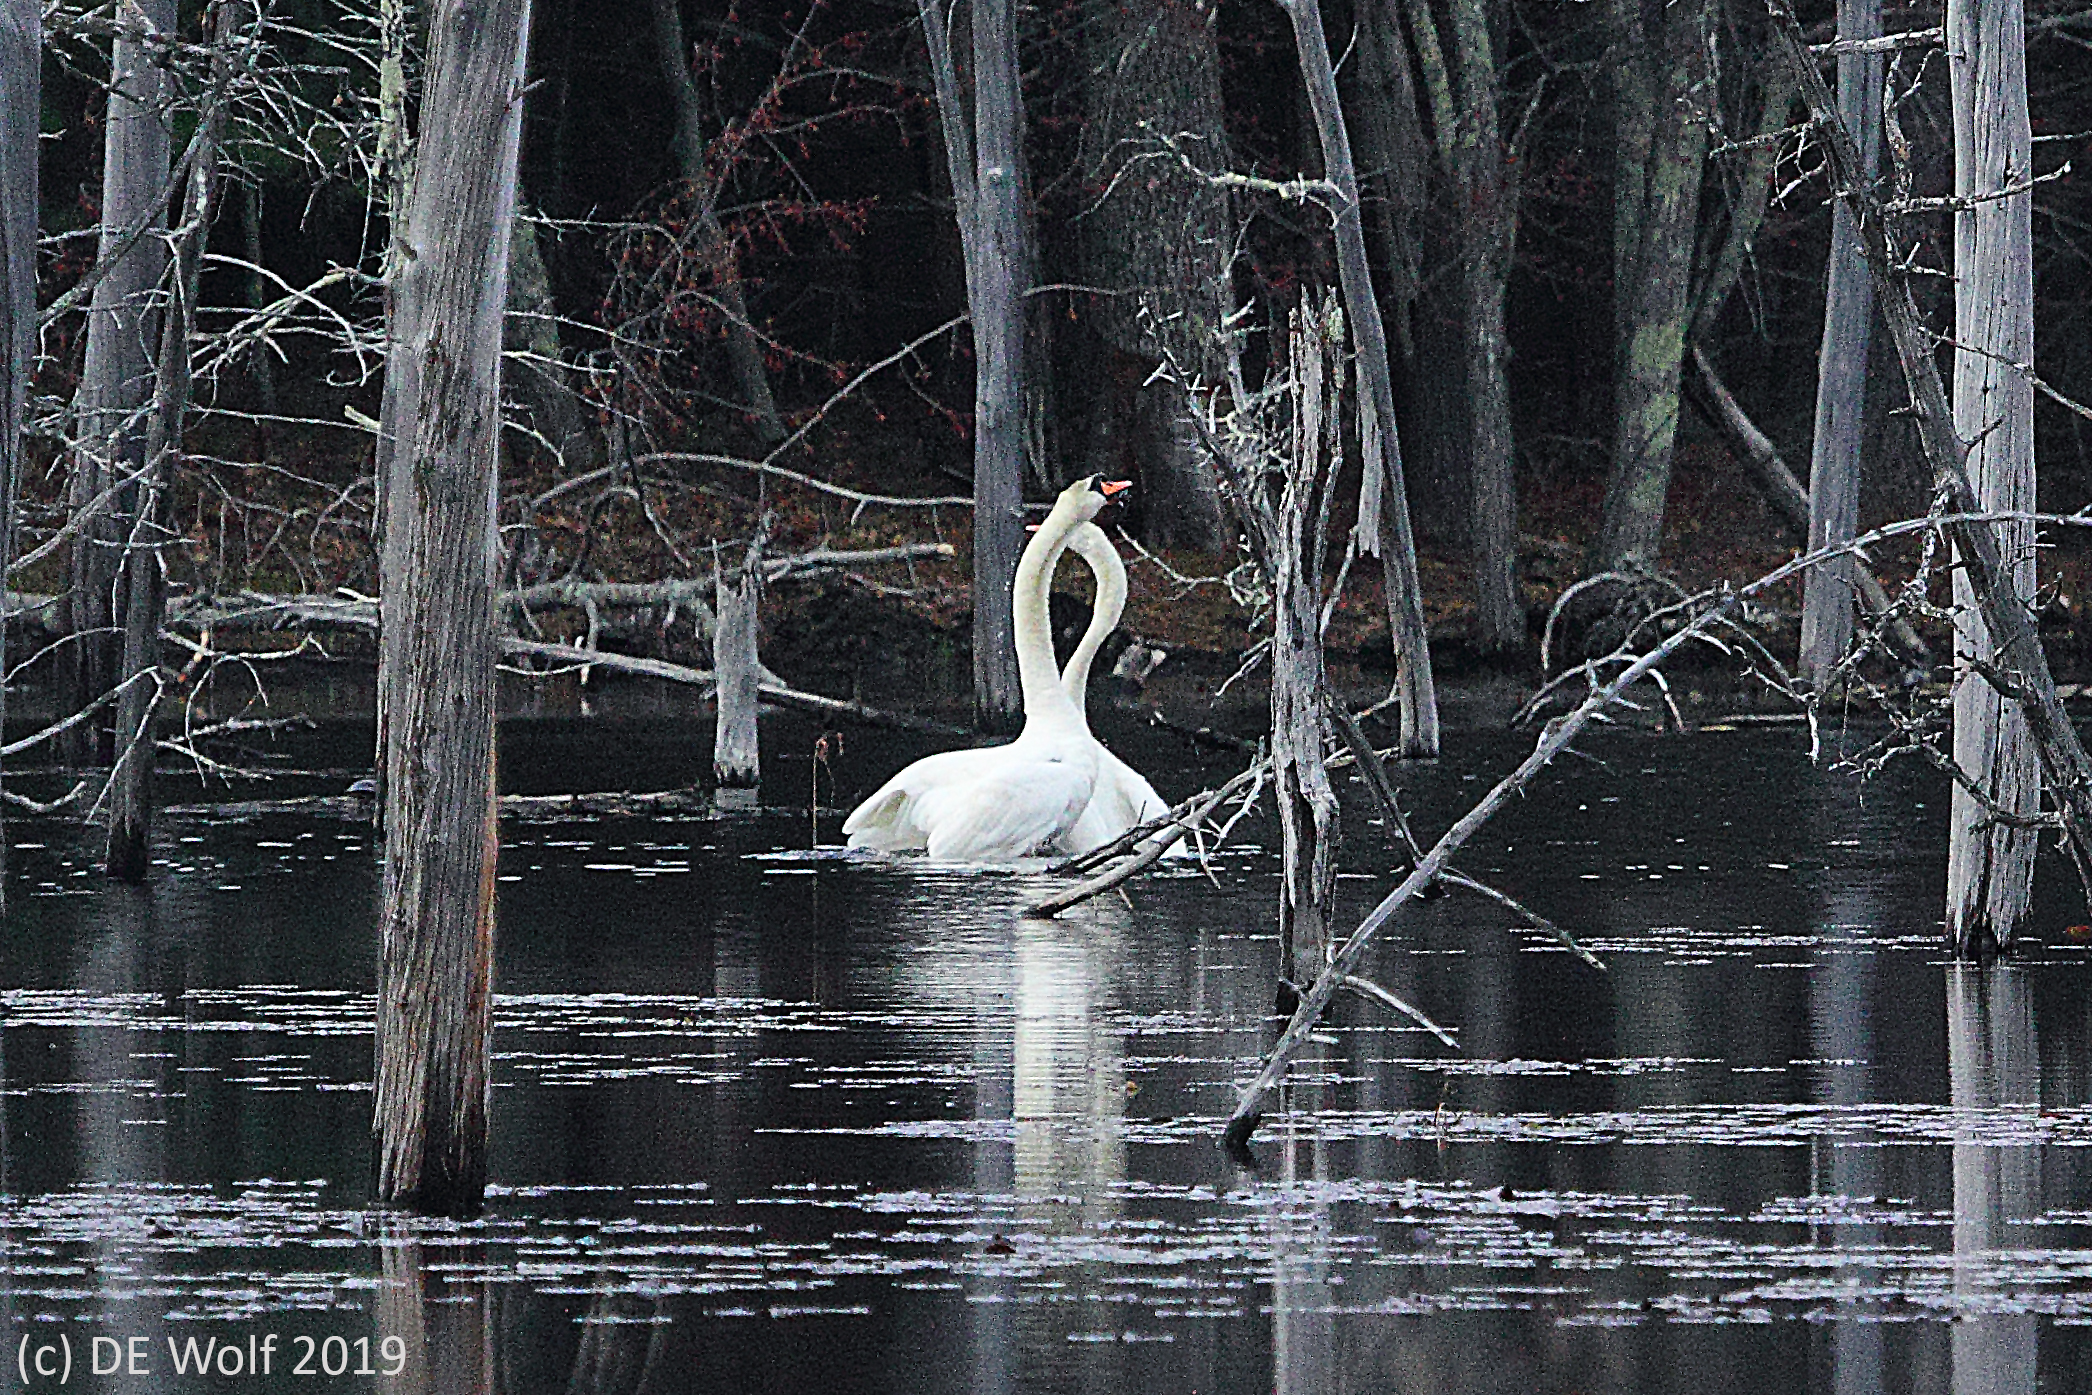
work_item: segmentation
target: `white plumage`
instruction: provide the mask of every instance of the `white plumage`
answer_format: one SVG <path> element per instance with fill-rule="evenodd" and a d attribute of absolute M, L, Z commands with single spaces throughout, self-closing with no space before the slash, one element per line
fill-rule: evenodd
<path fill-rule="evenodd" d="M 1051 647 L 1047 602 L 1053 567 L 1068 532 L 1091 521 L 1108 499 L 1093 475 L 1066 488 L 1020 558 L 1013 590 L 1013 619 L 1026 724 L 1015 741 L 999 746 L 941 753 L 912 762 L 854 810 L 842 828 L 850 847 L 888 851 L 922 850 L 935 860 L 986 862 L 1008 861 L 1060 845 L 1090 803 L 1096 785 L 1101 747 L 1090 737 L 1082 713 L 1062 687 Z"/>
<path fill-rule="evenodd" d="M 1091 735 L 1086 718 L 1086 690 L 1091 667 L 1102 644 L 1119 623 L 1129 591 L 1126 569 L 1116 549 L 1102 529 L 1087 521 L 1069 532 L 1064 545 L 1083 559 L 1095 576 L 1096 592 L 1091 621 L 1061 676 L 1062 688 L 1083 718 L 1083 732 L 1095 748 L 1099 769 L 1089 802 L 1060 844 L 1064 851 L 1079 855 L 1111 842 L 1130 829 L 1166 814 L 1170 807 L 1145 778 Z M 1164 855 L 1175 857 L 1192 855 L 1188 844 L 1179 833 Z"/>

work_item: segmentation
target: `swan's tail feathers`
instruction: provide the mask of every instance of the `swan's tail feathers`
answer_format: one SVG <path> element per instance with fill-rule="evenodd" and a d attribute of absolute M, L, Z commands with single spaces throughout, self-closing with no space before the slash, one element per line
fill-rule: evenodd
<path fill-rule="evenodd" d="M 924 836 L 908 816 L 911 799 L 909 790 L 894 784 L 890 784 L 853 810 L 843 825 L 847 846 L 885 852 L 920 849 L 924 846 Z"/>

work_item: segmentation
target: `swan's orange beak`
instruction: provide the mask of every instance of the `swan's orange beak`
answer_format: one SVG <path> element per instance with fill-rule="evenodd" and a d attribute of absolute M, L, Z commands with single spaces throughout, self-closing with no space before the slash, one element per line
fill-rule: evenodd
<path fill-rule="evenodd" d="M 1128 480 L 1102 482 L 1099 486 L 1099 491 L 1108 499 L 1132 488 L 1132 481 Z"/>

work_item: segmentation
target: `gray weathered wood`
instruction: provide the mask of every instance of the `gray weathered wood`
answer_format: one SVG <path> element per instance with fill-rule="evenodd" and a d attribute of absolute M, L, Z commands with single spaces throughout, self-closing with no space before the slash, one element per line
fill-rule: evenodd
<path fill-rule="evenodd" d="M 22 473 L 25 397 L 32 365 L 37 309 L 36 280 L 41 52 L 41 18 L 38 0 L 0 0 L 0 575 L 5 575 L 11 558 L 16 492 Z M 0 887 L 4 887 L 7 842 L 0 836 Z M 0 672 L 6 669 L 5 626 L 0 623 Z M 0 727 L 5 727 L 5 688 L 0 684 Z"/>
<path fill-rule="evenodd" d="M 1695 343 L 1690 352 L 1704 396 L 1704 410 L 1731 441 L 1735 452 L 1752 470 L 1764 496 L 1800 538 L 1807 539 L 1810 531 L 1810 497 L 1771 441 L 1741 407 L 1716 372 L 1704 349 Z M 1906 617 L 1897 614 L 1888 630 L 1888 638 L 1907 661 L 1922 666 L 1931 664 L 1931 650 Z M 1871 614 L 1888 615 L 1893 607 L 1889 595 L 1870 568 L 1854 556 L 1854 574 L 1860 595 Z"/>
<path fill-rule="evenodd" d="M 1341 434 L 1344 369 L 1339 312 L 1331 296 L 1316 314 L 1308 305 L 1295 312 L 1291 341 L 1293 428 L 1290 458 L 1275 462 L 1284 471 L 1265 474 L 1276 496 L 1251 517 L 1266 523 L 1273 601 L 1273 631 L 1270 654 L 1271 755 L 1281 834 L 1279 929 L 1286 974 L 1295 985 L 1310 983 L 1324 968 L 1331 946 L 1340 810 L 1326 767 L 1327 726 L 1322 706 L 1326 669 L 1321 627 L 1326 500 L 1342 464 Z"/>
<path fill-rule="evenodd" d="M 1833 205 L 1824 325 L 1821 338 L 1810 475 L 1807 547 L 1812 550 L 1848 543 L 1856 533 L 1868 361 L 1874 308 L 1871 282 L 1851 210 L 1841 203 Z M 1810 571 L 1805 578 L 1799 656 L 1802 675 L 1818 692 L 1824 688 L 1851 640 L 1855 560 L 1847 554 Z M 1849 52 L 1837 58 L 1839 113 L 1854 135 L 1862 163 L 1861 177 L 1872 179 L 1878 161 L 1884 56 Z M 1881 33 L 1881 0 L 1837 0 L 1839 41 L 1872 39 Z"/>
<path fill-rule="evenodd" d="M 68 502 L 78 511 L 119 481 L 136 481 L 145 468 L 146 434 L 159 316 L 153 295 L 168 261 L 163 225 L 170 156 L 166 73 L 154 60 L 153 45 L 121 32 L 112 42 L 110 90 L 105 121 L 98 259 L 110 264 L 94 288 L 88 314 L 87 343 L 75 405 L 77 428 Z M 70 551 L 65 627 L 76 638 L 58 651 L 59 681 L 67 702 L 81 708 L 114 686 L 121 650 L 112 598 L 121 529 L 106 511 L 77 533 Z M 67 746 L 73 764 L 108 763 L 113 757 L 113 727 L 99 722 L 78 728 Z M 146 32 L 172 33 L 176 20 L 175 0 L 139 0 L 132 14 Z M 142 224 L 146 235 L 126 242 L 126 233 Z"/>
<path fill-rule="evenodd" d="M 1983 509 L 1965 466 L 1967 453 L 1933 355 L 1933 342 L 1912 298 L 1908 266 L 1876 192 L 1859 177 L 1859 152 L 1850 134 L 1837 119 L 1831 96 L 1806 49 L 1786 0 L 1768 0 L 1775 40 L 1790 72 L 1796 77 L 1826 151 L 1836 194 L 1854 208 L 1878 300 L 1903 370 L 1920 445 L 1933 475 L 1934 490 L 1957 515 L 1977 515 Z M 2032 592 L 2020 590 L 2021 559 L 2006 554 L 1999 529 L 1959 518 L 1945 525 L 1958 559 L 1957 588 L 1963 582 L 1993 644 L 1993 658 L 1986 666 L 1998 691 L 2015 705 L 2038 754 L 2042 781 L 2062 823 L 2064 839 L 2088 896 L 2092 898 L 2092 764 L 2060 699 L 2028 605 Z M 1954 936 L 1958 952 L 1981 954 L 1998 945 L 1996 920 L 1964 922 Z M 2008 61 L 1992 49 L 1994 61 Z"/>
<path fill-rule="evenodd" d="M 986 731 L 1016 731 L 1023 716 L 1016 671 L 1012 587 L 1023 539 L 1021 492 L 1024 466 L 1024 348 L 1027 245 L 1020 145 L 1024 126 L 1018 70 L 1015 0 L 975 0 L 971 7 L 974 103 L 975 203 L 973 268 L 969 296 L 976 361 L 974 495 L 974 668 L 977 726 Z"/>
<path fill-rule="evenodd" d="M 1578 733 L 1639 680 L 1695 636 L 1730 616 L 1741 603 L 1733 594 L 1693 618 L 1655 648 L 1634 661 L 1570 713 L 1549 722 L 1531 754 L 1468 810 L 1418 861 L 1406 877 L 1366 915 L 1307 989 L 1259 1074 L 1242 1092 L 1224 1132 L 1230 1147 L 1244 1147 L 1261 1119 L 1265 1104 L 1333 998 L 1356 973 L 1366 951 L 1401 909 L 1444 873 L 1454 853 L 1573 742 Z"/>
<path fill-rule="evenodd" d="M 115 581 L 115 610 L 123 629 L 119 675 L 123 693 L 117 705 L 115 762 L 108 795 L 109 823 L 104 862 L 107 873 L 120 881 L 143 882 L 148 870 L 156 747 L 152 729 L 159 698 L 160 634 L 166 597 L 159 549 L 170 537 L 161 517 L 161 503 L 174 457 L 180 451 L 191 394 L 191 340 L 204 253 L 218 205 L 218 155 L 230 100 L 238 30 L 251 11 L 247 0 L 214 0 L 208 13 L 212 45 L 212 88 L 184 179 L 180 218 L 172 234 L 173 265 L 167 281 L 168 304 L 161 310 L 157 362 L 147 424 L 142 478 L 127 489 L 118 516 L 124 547 Z"/>
<path fill-rule="evenodd" d="M 1013 582 L 1023 542 L 1022 512 L 1024 397 L 1022 388 L 1023 290 L 1017 279 L 1027 265 L 1019 149 L 1023 124 L 1017 72 L 1016 39 L 1010 0 L 987 0 L 972 11 L 973 110 L 967 109 L 941 0 L 918 0 L 961 241 L 976 360 L 973 568 L 973 664 L 975 724 L 986 733 L 1014 733 L 1022 718 L 1014 635 Z"/>
<path fill-rule="evenodd" d="M 1360 534 L 1380 554 L 1397 669 L 1396 683 L 1402 752 L 1406 757 L 1435 758 L 1439 749 L 1439 720 L 1394 403 L 1387 337 L 1373 286 L 1364 235 L 1358 181 L 1318 0 L 1282 0 L 1295 36 L 1298 59 L 1330 187 L 1335 246 L 1348 326 L 1358 357 L 1360 439 L 1362 447 Z"/>
<path fill-rule="evenodd" d="M 386 715 L 383 751 L 384 848 L 374 1124 L 380 1199 L 456 1214 L 478 1209 L 485 1185 L 495 896 L 496 492 L 500 418 L 499 366 L 528 26 L 528 0 L 441 0 L 429 13 L 430 54 L 419 144 L 407 199 L 379 451 L 386 505 L 381 572 L 380 684 Z"/>
<path fill-rule="evenodd" d="M 716 690 L 716 716 L 713 766 L 716 785 L 725 788 L 754 789 L 760 786 L 758 714 L 761 665 L 758 656 L 761 585 L 760 545 L 751 547 L 744 562 L 723 579 L 714 574 L 718 601 L 718 619 L 713 643 Z"/>
<path fill-rule="evenodd" d="M 1956 197 L 1975 200 L 1954 216 L 1955 324 L 1952 394 L 1954 430 L 1968 446 L 1966 472 L 1980 508 L 2031 512 L 2035 506 L 2033 384 L 2021 366 L 2034 360 L 2032 192 L 2024 187 L 2033 169 L 2027 97 L 2023 0 L 1949 0 L 1945 28 L 1953 116 Z M 2000 645 L 1977 608 L 1971 580 L 1959 567 L 1954 573 L 1956 666 L 1953 759 L 1994 804 L 2014 814 L 2031 814 L 2040 803 L 2037 758 L 2020 708 L 1976 673 L 1973 664 L 1994 661 Z M 2031 900 L 2037 831 L 1993 822 L 1971 792 L 1957 785 L 1950 796 L 1947 915 L 1950 936 L 1963 954 L 2009 944 Z M 1995 524 L 1996 539 L 2015 595 L 2031 598 L 2037 589 L 2035 531 L 2030 520 Z M 1998 191 L 2017 185 L 2023 192 L 1996 198 Z"/>

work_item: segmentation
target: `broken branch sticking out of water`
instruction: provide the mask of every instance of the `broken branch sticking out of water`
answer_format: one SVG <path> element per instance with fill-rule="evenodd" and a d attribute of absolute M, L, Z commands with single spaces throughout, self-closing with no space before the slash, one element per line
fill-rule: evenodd
<path fill-rule="evenodd" d="M 1398 840 L 1399 850 L 1406 852 L 1414 867 L 1425 856 L 1401 809 L 1382 762 L 1355 719 L 1342 702 L 1325 688 L 1324 701 L 1331 721 L 1364 776 L 1365 783 L 1379 805 L 1391 840 Z M 1447 866 L 1438 877 L 1441 882 L 1478 894 L 1501 905 L 1535 928 L 1549 933 L 1589 965 L 1604 972 L 1605 964 L 1558 925 L 1506 894 Z"/>
<path fill-rule="evenodd" d="M 1532 753 L 1464 815 L 1419 860 L 1407 877 L 1362 920 L 1303 996 L 1257 1077 L 1244 1089 L 1223 1134 L 1230 1150 L 1243 1150 L 1262 1117 L 1265 1103 L 1337 992 L 1347 987 L 1366 951 L 1399 910 L 1442 874 L 1454 853 L 1575 739 L 1583 729 L 1631 685 L 1708 627 L 1725 619 L 1739 607 L 1744 593 L 1732 592 L 1702 611 L 1566 715 L 1549 721 Z"/>
<path fill-rule="evenodd" d="M 1026 916 L 1047 919 L 1066 909 L 1117 887 L 1154 864 L 1175 840 L 1166 836 L 1170 831 L 1183 830 L 1187 834 L 1230 796 L 1260 781 L 1269 773 L 1269 760 L 1260 760 L 1221 786 L 1183 802 L 1163 816 L 1132 829 L 1110 844 L 1057 865 L 1052 871 L 1074 871 L 1094 866 L 1130 847 L 1132 855 L 1102 873 L 1026 907 Z"/>

